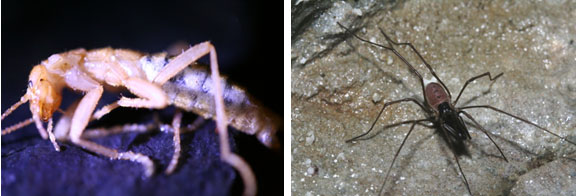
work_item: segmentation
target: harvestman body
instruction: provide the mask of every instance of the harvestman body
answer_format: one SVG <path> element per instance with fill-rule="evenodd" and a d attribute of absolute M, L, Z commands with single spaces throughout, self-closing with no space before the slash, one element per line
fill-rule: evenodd
<path fill-rule="evenodd" d="M 463 109 L 480 108 L 484 108 L 493 110 L 504 114 L 534 126 L 567 142 L 576 145 L 576 143 L 566 139 L 532 122 L 494 107 L 486 105 L 455 107 L 462 93 L 469 83 L 477 79 L 488 76 L 491 82 L 503 75 L 503 72 L 494 77 L 488 72 L 479 75 L 467 80 L 454 102 L 451 102 L 451 96 L 450 92 L 428 63 L 424 59 L 411 43 L 398 43 L 393 41 L 379 28 L 380 31 L 390 45 L 386 46 L 366 40 L 351 32 L 352 35 L 363 42 L 391 51 L 406 64 L 412 73 L 416 75 L 419 79 L 425 99 L 424 104 L 413 98 L 406 98 L 385 103 L 368 131 L 358 136 L 348 140 L 345 142 L 350 142 L 369 139 L 363 137 L 370 133 L 386 107 L 395 104 L 403 102 L 412 102 L 416 104 L 425 112 L 428 117 L 424 119 L 405 121 L 385 126 L 385 128 L 393 127 L 405 124 L 411 124 L 410 129 L 395 154 L 393 160 L 388 169 L 382 186 L 380 192 L 382 194 L 391 170 L 401 149 L 412 132 L 416 124 L 437 129 L 441 135 L 453 150 L 461 150 L 464 141 L 471 139 L 469 132 L 460 114 L 464 114 L 469 119 L 486 135 L 499 151 L 505 161 L 508 162 L 508 160 L 500 148 L 491 137 L 488 131 L 484 128 L 469 114 Z M 425 82 L 424 78 L 419 73 L 394 47 L 394 45 L 409 46 L 417 55 L 431 73 L 436 81 Z M 472 195 L 469 184 L 465 176 L 459 163 L 457 152 L 453 152 L 457 165 L 462 176 L 468 192 Z M 345 29 L 347 33 L 351 33 L 348 28 L 339 23 L 338 24 L 341 28 Z M 432 126 L 422 123 L 427 122 L 432 123 Z"/>

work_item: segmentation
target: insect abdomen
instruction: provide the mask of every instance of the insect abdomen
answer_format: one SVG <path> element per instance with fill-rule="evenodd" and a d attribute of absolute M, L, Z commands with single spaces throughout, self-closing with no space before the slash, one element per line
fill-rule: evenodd
<path fill-rule="evenodd" d="M 263 106 L 253 98 L 243 89 L 236 85 L 232 84 L 223 76 L 224 93 L 223 93 L 226 111 L 230 125 L 239 130 L 248 134 L 256 135 L 261 142 L 269 147 L 274 148 L 279 146 L 276 136 L 276 132 L 280 126 L 280 121 L 278 117 Z M 184 110 L 193 112 L 207 119 L 214 118 L 215 114 L 213 82 L 206 67 L 197 64 L 193 64 L 162 86 L 170 101 L 175 106 Z"/>

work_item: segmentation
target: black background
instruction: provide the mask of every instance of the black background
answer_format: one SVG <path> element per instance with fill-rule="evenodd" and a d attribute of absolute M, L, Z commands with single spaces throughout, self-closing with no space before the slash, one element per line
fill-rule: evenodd
<path fill-rule="evenodd" d="M 81 1 L 40 2 L 20 1 L 2 1 L 2 61 L 1 72 L 2 113 L 25 93 L 29 70 L 51 55 L 80 47 L 90 49 L 105 47 L 126 48 L 149 53 L 161 52 L 180 40 L 193 44 L 209 40 L 216 46 L 221 72 L 239 84 L 277 114 L 282 115 L 283 97 L 283 46 L 282 1 L 262 2 L 213 0 L 204 2 L 146 1 L 131 2 Z M 241 193 L 243 188 L 241 179 L 232 168 L 219 160 L 218 141 L 213 122 L 209 122 L 198 131 L 182 135 L 183 151 L 179 167 L 173 175 L 167 176 L 162 173 L 172 155 L 172 134 L 162 133 L 140 134 L 123 134 L 94 140 L 103 145 L 123 151 L 130 150 L 151 156 L 157 166 L 156 175 L 148 179 L 142 176 L 143 170 L 141 165 L 127 161 L 115 161 L 84 151 L 74 145 L 64 144 L 63 152 L 55 152 L 49 141 L 41 139 L 33 125 L 2 137 L 2 194 L 7 195 L 164 195 L 221 195 Z M 281 194 L 283 177 L 281 151 L 275 152 L 264 147 L 254 137 L 232 130 L 232 147 L 248 161 L 257 176 L 259 193 L 263 195 Z M 133 122 L 146 122 L 154 112 L 162 114 L 164 121 L 170 121 L 173 107 L 160 111 L 121 109 L 112 113 L 93 126 L 103 126 Z M 27 103 L 2 122 L 3 128 L 30 117 Z M 61 108 L 66 108 L 72 101 L 81 98 L 81 94 L 65 90 Z M 102 98 L 100 105 L 117 100 L 120 95 L 107 93 Z M 186 114 L 186 121 L 196 118 L 194 114 Z M 208 64 L 206 57 L 200 60 Z"/>

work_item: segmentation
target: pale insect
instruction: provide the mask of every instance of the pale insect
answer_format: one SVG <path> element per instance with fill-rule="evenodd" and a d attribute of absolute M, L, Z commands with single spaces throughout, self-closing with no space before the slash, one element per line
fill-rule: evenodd
<path fill-rule="evenodd" d="M 31 70 L 26 94 L 2 115 L 2 120 L 21 105 L 29 101 L 32 118 L 2 130 L 2 136 L 34 122 L 42 138 L 50 140 L 56 150 L 61 150 L 56 141 L 69 141 L 89 151 L 114 159 L 130 160 L 141 163 L 144 167 L 146 176 L 151 176 L 154 171 L 154 162 L 147 156 L 129 151 L 123 153 L 88 140 L 84 131 L 90 120 L 99 118 L 118 107 L 149 108 L 160 109 L 172 104 L 186 111 L 192 111 L 205 118 L 215 118 L 220 139 L 221 158 L 240 172 L 245 186 L 244 195 L 254 195 L 256 191 L 256 182 L 250 166 L 239 156 L 231 152 L 227 138 L 227 128 L 228 122 L 234 127 L 249 134 L 255 134 L 264 145 L 277 148 L 276 130 L 280 127 L 280 119 L 254 101 L 244 90 L 227 82 L 219 74 L 215 49 L 211 43 L 205 42 L 193 46 L 171 60 L 167 59 L 165 52 L 150 56 L 132 50 L 105 48 L 92 50 L 78 49 L 53 55 Z M 104 90 L 104 86 L 125 87 L 138 98 L 123 97 L 119 100 L 93 113 Z M 66 87 L 85 94 L 77 103 L 70 106 L 53 129 L 52 114 L 58 110 L 62 99 L 62 90 Z M 177 112 L 172 123 L 175 149 L 172 160 L 166 170 L 167 175 L 173 172 L 178 162 L 180 151 L 180 127 L 181 113 Z M 195 64 L 198 59 L 210 53 L 210 78 L 208 70 Z M 49 123 L 46 130 L 42 121 Z"/>

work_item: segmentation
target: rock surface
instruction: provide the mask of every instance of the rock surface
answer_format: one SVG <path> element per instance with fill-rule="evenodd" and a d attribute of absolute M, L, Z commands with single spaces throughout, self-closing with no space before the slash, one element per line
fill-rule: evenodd
<path fill-rule="evenodd" d="M 364 43 L 346 33 L 336 22 L 342 23 L 360 36 L 378 43 L 387 44 L 378 27 L 397 41 L 413 43 L 451 91 L 453 100 L 467 79 L 489 71 L 494 75 L 503 72 L 503 76 L 491 84 L 487 77 L 471 83 L 461 97 L 458 106 L 488 104 L 528 119 L 576 142 L 576 38 L 576 1 L 527 2 L 523 1 L 460 2 L 456 1 L 408 1 L 384 3 L 379 1 L 337 2 L 328 4 L 313 0 L 293 2 L 292 15 L 292 137 L 292 195 L 377 195 L 393 157 L 409 128 L 407 125 L 383 130 L 385 124 L 426 117 L 416 105 L 408 103 L 391 106 L 380 117 L 373 133 L 378 135 L 369 140 L 345 144 L 346 140 L 366 132 L 376 117 L 384 102 L 410 97 L 423 100 L 421 87 L 417 79 L 393 53 Z M 468 109 L 469 113 L 490 132 L 510 162 L 506 162 L 488 138 L 476 128 L 469 126 L 472 141 L 466 143 L 470 155 L 459 158 L 473 195 L 517 195 L 556 194 L 574 195 L 576 187 L 567 183 L 575 178 L 576 147 L 534 127 L 493 111 L 482 109 Z M 384 190 L 389 195 L 468 195 L 467 190 L 451 151 L 433 129 L 417 125 L 399 155 Z M 432 75 L 409 48 L 396 47 L 426 79 Z M 538 184 L 543 188 L 537 192 L 527 183 Z"/>

